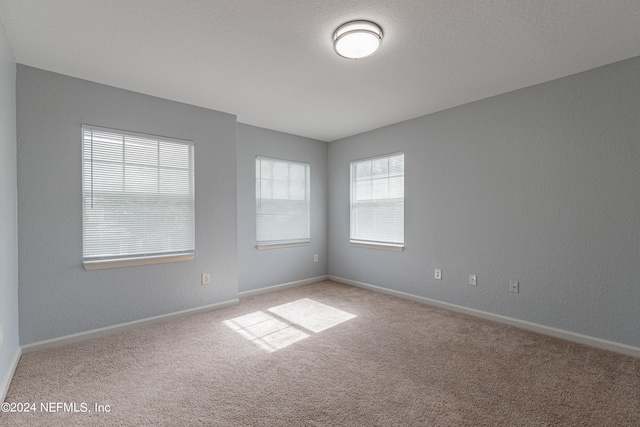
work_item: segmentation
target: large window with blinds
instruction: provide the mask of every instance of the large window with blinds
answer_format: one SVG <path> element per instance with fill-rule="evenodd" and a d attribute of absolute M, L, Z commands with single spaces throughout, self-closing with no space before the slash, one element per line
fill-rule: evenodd
<path fill-rule="evenodd" d="M 396 153 L 388 155 L 351 162 L 351 197 L 350 220 L 350 239 L 352 244 L 395 250 L 402 250 L 404 243 L 404 153 Z"/>
<path fill-rule="evenodd" d="M 267 249 L 307 244 L 310 240 L 310 164 L 301 162 L 256 156 L 256 248 L 261 249 Z"/>
<path fill-rule="evenodd" d="M 83 224 L 83 261 L 86 269 L 113 267 L 185 260 L 193 258 L 195 251 L 194 176 L 194 142 L 84 125 L 82 129 L 83 165 L 82 172 Z"/>

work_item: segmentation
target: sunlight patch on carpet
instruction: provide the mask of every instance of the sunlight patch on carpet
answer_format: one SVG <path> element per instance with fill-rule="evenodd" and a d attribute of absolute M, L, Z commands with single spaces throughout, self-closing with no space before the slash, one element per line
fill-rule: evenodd
<path fill-rule="evenodd" d="M 313 332 L 318 333 L 351 319 L 357 316 L 333 307 L 307 298 L 304 298 L 293 302 L 288 303 L 268 309 L 268 311 L 304 328 Z"/>
<path fill-rule="evenodd" d="M 264 312 L 260 311 L 225 321 L 223 323 L 249 341 L 270 352 L 280 349 L 308 337 L 309 335 L 298 329 Z"/>
<path fill-rule="evenodd" d="M 254 343 L 267 351 L 272 352 L 285 347 L 310 336 L 309 332 L 318 333 L 356 317 L 352 314 L 307 298 L 304 298 L 296 301 L 271 308 L 265 311 L 259 311 L 222 322 L 228 327 L 249 341 Z"/>

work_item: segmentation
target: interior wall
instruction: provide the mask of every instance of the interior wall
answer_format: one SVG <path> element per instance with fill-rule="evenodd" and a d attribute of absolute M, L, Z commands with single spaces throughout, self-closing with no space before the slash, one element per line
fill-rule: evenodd
<path fill-rule="evenodd" d="M 640 56 L 568 77 L 526 88 L 330 143 L 329 148 L 329 271 L 330 275 L 633 346 L 640 346 L 640 261 L 640 167 Z M 351 247 L 349 243 L 349 161 L 397 151 L 405 152 L 405 249 L 402 253 Z M 509 280 L 520 281 L 520 293 L 509 292 Z M 434 268 L 443 269 L 443 280 L 434 280 Z M 469 274 L 477 274 L 478 286 L 469 286 Z"/>
<path fill-rule="evenodd" d="M 102 85 L 20 65 L 17 71 L 17 150 L 18 189 L 20 344 L 26 344 L 126 322 L 235 299 L 237 295 L 236 174 L 236 118 L 232 115 Z M 88 124 L 195 141 L 196 225 L 196 257 L 194 261 L 91 271 L 85 271 L 82 265 L 81 146 L 81 124 Z M 204 286 L 199 283 L 202 272 L 211 273 L 211 284 Z"/>
<path fill-rule="evenodd" d="M 0 402 L 4 397 L 4 386 L 8 386 L 13 367 L 13 362 L 19 350 L 18 307 L 18 249 L 17 216 L 16 127 L 16 65 L 3 27 L 0 22 L 0 237 L 0 381 Z"/>
<path fill-rule="evenodd" d="M 306 138 L 238 123 L 237 137 L 238 203 L 238 283 L 239 291 L 243 292 L 325 276 L 328 270 L 327 253 L 327 165 L 328 147 L 326 142 Z M 309 246 L 265 250 L 257 251 L 256 246 L 256 220 L 255 159 L 257 155 L 310 163 L 311 215 L 311 241 Z M 318 263 L 313 261 L 314 254 L 318 254 Z"/>

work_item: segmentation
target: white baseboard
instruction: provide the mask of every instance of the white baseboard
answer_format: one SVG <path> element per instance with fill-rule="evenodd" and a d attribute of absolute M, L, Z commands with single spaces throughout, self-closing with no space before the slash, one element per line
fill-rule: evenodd
<path fill-rule="evenodd" d="M 330 277 L 325 275 L 313 278 L 281 284 L 253 290 L 241 292 L 237 293 L 239 298 L 243 298 L 264 293 L 271 292 L 288 288 L 293 287 L 300 286 L 326 280 Z"/>
<path fill-rule="evenodd" d="M 555 328 L 492 313 L 456 305 L 381 287 L 334 276 L 329 276 L 330 280 L 387 294 L 406 299 L 430 305 L 502 323 L 528 330 L 564 339 L 570 341 L 595 347 L 620 353 L 631 356 L 640 358 L 640 348 L 628 345 Z"/>
<path fill-rule="evenodd" d="M 215 310 L 238 304 L 240 298 L 245 298 L 254 295 L 314 283 L 319 281 L 326 280 L 329 276 L 319 276 L 319 277 L 302 280 L 268 287 L 239 293 L 237 299 L 227 301 L 210 305 L 143 319 L 88 331 L 23 345 L 21 348 L 23 354 L 43 350 L 90 339 L 155 323 L 163 322 L 178 318 L 206 312 Z"/>
<path fill-rule="evenodd" d="M 207 312 L 235 305 L 239 303 L 238 299 L 231 300 L 200 307 L 180 311 L 138 320 L 115 325 L 60 337 L 28 344 L 21 346 L 22 352 L 24 354 L 56 347 L 72 343 L 95 338 L 152 324 L 164 322 L 178 318 L 184 317 Z"/>
<path fill-rule="evenodd" d="M 15 353 L 8 370 L 5 374 L 4 378 L 0 384 L 0 403 L 4 402 L 9 389 L 10 384 L 12 380 L 19 361 L 21 356 L 21 350 L 19 346 Z"/>

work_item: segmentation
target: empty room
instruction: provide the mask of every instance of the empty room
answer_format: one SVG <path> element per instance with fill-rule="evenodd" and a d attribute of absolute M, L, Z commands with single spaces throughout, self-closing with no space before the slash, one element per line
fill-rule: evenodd
<path fill-rule="evenodd" d="M 315 426 L 640 426 L 640 2 L 629 0 L 322 0 L 0 0 L 0 425 Z"/>

